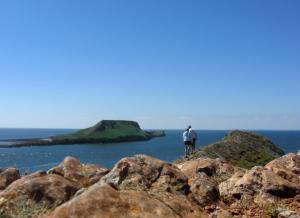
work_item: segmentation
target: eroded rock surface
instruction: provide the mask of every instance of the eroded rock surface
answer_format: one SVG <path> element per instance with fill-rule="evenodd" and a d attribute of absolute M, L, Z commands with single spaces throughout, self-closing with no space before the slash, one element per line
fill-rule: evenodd
<path fill-rule="evenodd" d="M 215 203 L 219 200 L 219 195 L 218 184 L 224 181 L 232 176 L 236 172 L 240 172 L 242 173 L 246 170 L 234 166 L 219 158 L 215 159 L 204 157 L 193 160 L 188 161 L 177 165 L 180 170 L 188 177 L 188 181 L 193 198 L 195 200 L 202 206 L 209 205 Z"/>
<path fill-rule="evenodd" d="M 17 180 L 8 186 L 5 190 L 0 193 L 0 206 L 4 204 L 9 202 L 20 201 L 31 199 L 37 202 L 41 202 L 48 205 L 53 204 L 60 204 L 70 199 L 75 193 L 79 188 L 77 184 L 73 182 L 68 180 L 61 176 L 53 174 L 48 175 L 44 172 L 38 172 L 31 175 L 22 177 L 22 178 Z"/>
<path fill-rule="evenodd" d="M 120 160 L 108 174 L 101 178 L 100 183 L 103 184 L 109 184 L 121 190 L 141 190 L 146 191 L 150 190 L 154 192 L 163 192 L 165 191 L 173 193 L 177 193 L 186 194 L 189 192 L 188 179 L 177 167 L 171 164 L 161 160 L 145 155 L 136 155 L 132 157 L 127 157 Z"/>
<path fill-rule="evenodd" d="M 232 176 L 234 173 L 239 172 L 245 172 L 245 169 L 244 169 L 234 166 L 226 161 L 219 158 L 215 159 L 206 157 L 202 157 L 197 159 L 187 161 L 176 165 L 188 178 L 189 180 L 189 184 L 191 184 L 200 174 L 204 174 L 211 178 L 214 178 L 217 183 L 224 181 Z"/>
<path fill-rule="evenodd" d="M 286 210 L 284 211 L 283 211 L 278 214 L 278 218 L 300 218 L 300 211 L 296 212 L 298 211 L 294 211 Z"/>
<path fill-rule="evenodd" d="M 250 198 L 254 197 L 255 201 L 260 204 L 264 204 L 268 202 L 268 201 L 272 202 L 277 198 L 290 198 L 294 197 L 299 193 L 300 189 L 299 185 L 288 181 L 279 176 L 274 172 L 263 167 L 254 167 L 242 176 L 237 174 L 232 177 L 219 185 L 220 196 L 226 201 L 231 202 L 235 200 L 240 200 L 243 198 Z"/>
<path fill-rule="evenodd" d="M 204 206 L 209 205 L 218 201 L 219 199 L 219 191 L 217 185 L 217 183 L 209 179 L 206 175 L 201 175 L 203 176 L 199 176 L 192 184 L 190 190 L 194 199 L 202 206 Z"/>
<path fill-rule="evenodd" d="M 68 157 L 58 166 L 51 169 L 48 173 L 40 172 L 25 176 L 13 182 L 5 189 L 0 192 L 0 213 L 6 203 L 30 199 L 47 205 L 60 204 L 54 211 L 46 216 L 60 218 L 71 217 L 75 218 L 84 217 L 213 217 L 262 217 L 271 218 L 275 213 L 282 217 L 297 217 L 300 210 L 300 165 L 300 155 L 294 154 L 288 154 L 274 160 L 263 166 L 257 166 L 248 170 L 237 167 L 220 158 L 215 159 L 204 157 L 188 161 L 175 165 L 144 155 L 138 155 L 124 158 L 117 162 L 111 171 L 94 165 L 83 164 L 74 158 Z"/>
<path fill-rule="evenodd" d="M 181 217 L 192 218 L 206 217 L 206 215 L 203 211 L 203 207 L 199 207 L 198 203 L 189 198 L 183 195 L 178 195 L 167 192 L 162 192 L 158 193 L 151 193 L 151 197 L 153 197 L 159 200 L 169 207 L 177 214 Z"/>
<path fill-rule="evenodd" d="M 6 188 L 9 185 L 16 180 L 20 179 L 20 174 L 18 169 L 14 168 L 9 168 L 2 170 L 0 168 L 0 190 L 2 190 Z"/>
<path fill-rule="evenodd" d="M 268 169 L 272 171 L 284 179 L 289 181 L 293 183 L 300 184 L 300 154 L 296 155 L 298 154 L 288 153 L 290 154 L 285 155 L 270 162 L 265 166 Z"/>
<path fill-rule="evenodd" d="M 65 218 L 70 217 L 74 218 L 93 217 L 102 217 L 104 218 L 117 217 L 121 218 L 126 217 L 138 217 L 151 218 L 164 217 L 177 218 L 182 217 L 178 211 L 174 210 L 159 200 L 150 196 L 150 195 L 143 191 L 128 190 L 118 191 L 109 186 L 102 186 L 96 183 L 95 185 L 79 196 L 57 208 L 53 212 L 46 217 L 51 218 Z M 200 213 L 194 217 L 201 217 Z"/>
<path fill-rule="evenodd" d="M 67 156 L 63 161 L 62 163 L 55 167 L 54 167 L 47 172 L 49 174 L 57 174 L 62 176 L 69 180 L 70 180 L 77 183 L 78 184 L 82 187 L 87 187 L 99 181 L 99 179 L 105 175 L 109 172 L 109 170 L 103 167 L 101 167 L 95 164 L 84 164 L 82 163 L 78 160 L 73 157 Z"/>
<path fill-rule="evenodd" d="M 288 208 L 295 211 L 300 211 L 300 187 L 299 178 L 300 174 L 299 167 L 299 161 L 300 155 L 292 154 L 288 154 L 270 162 L 264 167 L 255 167 L 243 174 L 236 173 L 229 179 L 219 185 L 221 200 L 227 204 L 232 208 L 236 208 L 242 206 L 242 211 L 251 210 L 252 205 L 258 211 L 275 211 L 281 208 Z"/>

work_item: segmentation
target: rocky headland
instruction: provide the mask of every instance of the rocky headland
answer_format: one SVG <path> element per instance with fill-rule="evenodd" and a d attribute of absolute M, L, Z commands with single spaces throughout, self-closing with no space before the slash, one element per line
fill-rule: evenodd
<path fill-rule="evenodd" d="M 263 166 L 272 160 L 283 155 L 284 155 L 284 151 L 279 147 L 274 144 L 271 140 L 266 137 L 254 132 L 250 132 L 235 130 L 226 135 L 222 140 L 206 146 L 198 150 L 188 158 L 189 160 L 196 159 L 200 157 L 220 158 L 228 161 L 234 165 L 245 168 L 250 168 L 259 165 Z M 186 161 L 186 158 L 176 160 L 177 164 L 182 161 Z"/>
<path fill-rule="evenodd" d="M 271 146 L 271 151 L 265 150 L 274 157 L 267 163 L 262 165 L 259 159 L 257 166 L 245 168 L 237 165 L 236 156 L 232 158 L 224 154 L 215 158 L 203 155 L 195 155 L 189 159 L 181 159 L 173 163 L 169 163 L 146 155 L 137 155 L 130 157 L 126 157 L 117 162 L 111 170 L 94 164 L 85 164 L 72 157 L 67 157 L 57 166 L 45 172 L 36 172 L 29 175 L 21 176 L 18 170 L 14 168 L 0 170 L 0 217 L 44 217 L 51 218 L 122 217 L 148 217 L 152 218 L 163 217 L 186 217 L 190 218 L 195 217 L 227 218 L 236 217 L 246 218 L 251 217 L 290 217 L 300 217 L 300 154 L 291 153 L 279 155 L 271 152 L 279 148 Z M 239 142 L 245 142 L 244 134 L 240 134 L 242 138 L 234 143 L 236 150 L 240 146 Z M 254 149 L 266 145 L 261 140 Z M 242 155 L 241 158 L 248 157 Z"/>
<path fill-rule="evenodd" d="M 144 141 L 149 140 L 156 137 L 161 137 L 165 136 L 165 132 L 161 130 L 153 131 L 146 131 L 141 129 L 138 123 L 134 121 L 114 120 L 103 120 L 91 127 L 77 131 L 73 133 L 64 135 L 54 136 L 48 138 L 38 139 L 30 139 L 12 140 L 8 140 L 0 142 L 0 147 L 11 147 L 34 146 L 42 146 L 64 144 L 77 144 L 94 143 L 98 144 L 105 143 L 116 143 L 123 142 L 140 141 Z"/>

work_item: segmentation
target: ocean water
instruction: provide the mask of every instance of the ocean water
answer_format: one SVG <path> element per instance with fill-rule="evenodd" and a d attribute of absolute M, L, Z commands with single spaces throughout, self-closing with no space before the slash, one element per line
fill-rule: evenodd
<path fill-rule="evenodd" d="M 112 144 L 84 144 L 66 145 L 44 146 L 37 146 L 14 148 L 0 148 L 0 168 L 15 166 L 23 173 L 28 172 L 32 172 L 38 170 L 47 170 L 61 162 L 68 155 L 78 158 L 81 162 L 94 163 L 110 168 L 119 160 L 123 157 L 130 156 L 137 154 L 147 154 L 166 161 L 172 161 L 183 155 L 184 149 L 182 142 L 182 130 L 167 130 L 165 137 L 159 138 L 155 138 L 149 141 L 137 142 L 116 143 Z M 41 138 L 61 134 L 69 133 L 76 130 L 64 129 L 0 129 L 0 140 L 10 139 L 33 138 Z M 300 148 L 300 131 L 256 131 L 270 138 L 273 142 L 281 147 L 286 153 L 291 152 L 297 152 Z M 197 130 L 199 138 L 196 146 L 200 147 L 222 139 L 229 130 Z"/>

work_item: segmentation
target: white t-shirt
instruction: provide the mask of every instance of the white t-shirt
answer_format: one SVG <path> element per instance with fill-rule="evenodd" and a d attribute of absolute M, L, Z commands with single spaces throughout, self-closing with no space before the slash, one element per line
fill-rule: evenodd
<path fill-rule="evenodd" d="M 183 134 L 183 140 L 184 142 L 189 141 L 191 142 L 192 140 L 191 135 L 189 131 L 185 131 Z"/>

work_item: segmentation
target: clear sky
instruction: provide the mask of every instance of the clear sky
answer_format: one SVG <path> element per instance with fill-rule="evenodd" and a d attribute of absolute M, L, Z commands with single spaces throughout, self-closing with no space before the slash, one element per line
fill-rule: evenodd
<path fill-rule="evenodd" d="M 80 128 L 89 126 L 103 119 L 126 119 L 139 121 L 143 128 L 184 128 L 189 124 L 200 129 L 300 129 L 300 1 L 296 0 L 158 0 L 26 0 L 0 0 L 0 127 Z"/>

